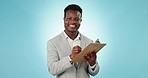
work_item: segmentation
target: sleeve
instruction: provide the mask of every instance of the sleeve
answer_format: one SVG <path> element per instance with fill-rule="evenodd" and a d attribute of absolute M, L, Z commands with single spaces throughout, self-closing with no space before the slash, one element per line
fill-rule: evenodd
<path fill-rule="evenodd" d="M 90 66 L 88 66 L 88 70 L 90 75 L 94 76 L 98 74 L 100 68 L 97 62 L 93 71 Z"/>
<path fill-rule="evenodd" d="M 94 70 L 92 70 L 92 68 L 90 66 L 88 66 L 88 71 L 91 76 L 94 76 L 98 74 L 100 68 L 97 62 L 96 63 Z M 91 43 L 93 42 L 93 40 L 89 40 L 88 42 Z M 88 65 L 89 65 L 89 64 Z"/>
<path fill-rule="evenodd" d="M 58 51 L 52 41 L 48 41 L 47 46 L 47 64 L 49 72 L 53 75 L 54 75 L 54 76 L 62 73 L 69 68 L 73 66 L 70 62 L 69 59 L 69 57 L 68 56 L 61 59 L 60 58 L 59 60 Z"/>

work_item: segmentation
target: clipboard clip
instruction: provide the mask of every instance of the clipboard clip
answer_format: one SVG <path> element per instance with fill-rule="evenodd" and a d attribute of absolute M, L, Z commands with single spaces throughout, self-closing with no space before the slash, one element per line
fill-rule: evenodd
<path fill-rule="evenodd" d="M 96 43 L 100 43 L 99 39 L 98 39 L 94 42 Z"/>

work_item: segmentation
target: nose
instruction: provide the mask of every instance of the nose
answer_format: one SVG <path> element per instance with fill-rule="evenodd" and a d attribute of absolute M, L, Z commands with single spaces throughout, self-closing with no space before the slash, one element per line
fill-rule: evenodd
<path fill-rule="evenodd" d="M 76 22 L 77 21 L 73 19 L 69 22 L 72 24 L 75 24 Z"/>

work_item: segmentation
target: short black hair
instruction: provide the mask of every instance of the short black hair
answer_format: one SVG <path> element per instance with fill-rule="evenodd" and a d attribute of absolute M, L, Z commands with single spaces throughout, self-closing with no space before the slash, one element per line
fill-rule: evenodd
<path fill-rule="evenodd" d="M 69 10 L 75 10 L 80 12 L 81 14 L 81 18 L 82 16 L 82 10 L 80 6 L 75 4 L 71 4 L 67 6 L 64 10 L 64 19 L 66 16 L 66 12 Z"/>

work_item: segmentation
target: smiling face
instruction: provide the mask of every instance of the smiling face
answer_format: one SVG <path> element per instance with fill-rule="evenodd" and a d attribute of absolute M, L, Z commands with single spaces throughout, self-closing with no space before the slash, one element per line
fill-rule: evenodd
<path fill-rule="evenodd" d="M 73 10 L 68 10 L 66 13 L 66 15 L 64 19 L 65 32 L 68 33 L 73 33 L 78 32 L 79 26 L 80 28 L 81 20 L 81 13 L 79 11 Z"/>

